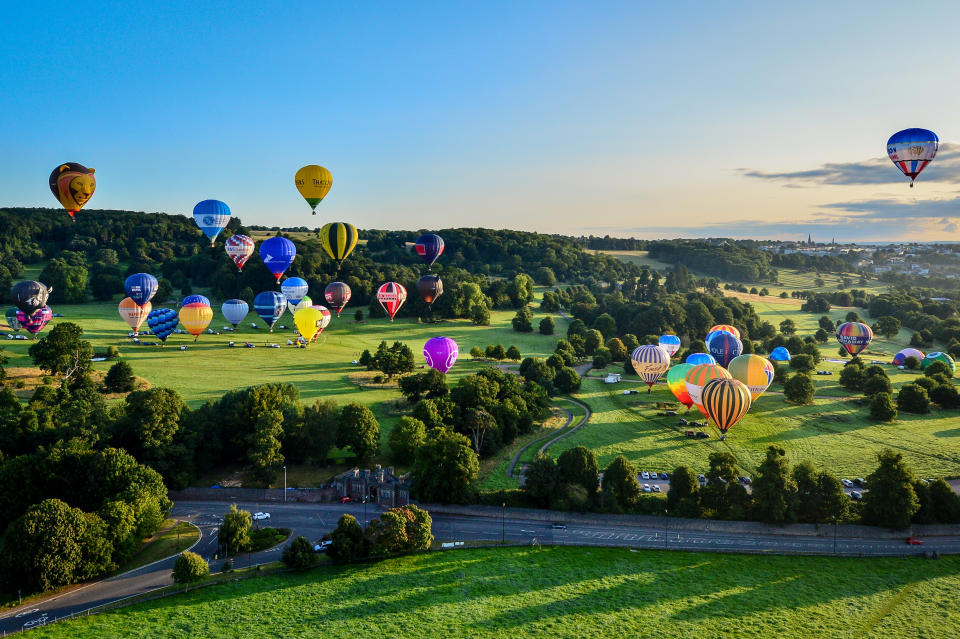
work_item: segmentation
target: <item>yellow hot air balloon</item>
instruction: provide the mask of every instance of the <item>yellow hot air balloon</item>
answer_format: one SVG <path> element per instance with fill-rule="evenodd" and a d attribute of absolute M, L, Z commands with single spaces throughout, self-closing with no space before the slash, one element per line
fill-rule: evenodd
<path fill-rule="evenodd" d="M 295 176 L 295 184 L 301 195 L 311 207 L 314 215 L 316 215 L 316 207 L 328 193 L 332 185 L 332 175 L 328 169 L 318 165 L 308 165 L 299 169 Z"/>
<path fill-rule="evenodd" d="M 119 314 L 128 324 L 135 334 L 138 332 L 140 327 L 153 308 L 149 300 L 142 306 L 137 305 L 132 298 L 128 297 L 122 300 L 118 307 Z"/>
<path fill-rule="evenodd" d="M 213 317 L 213 311 L 209 305 L 201 303 L 191 303 L 182 307 L 179 313 L 179 319 L 188 333 L 194 335 L 196 341 L 201 333 L 205 330 L 210 323 Z"/>
<path fill-rule="evenodd" d="M 330 257 L 336 261 L 338 271 L 343 260 L 347 258 L 354 249 L 358 240 L 358 234 L 356 228 L 351 224 L 342 222 L 329 223 L 322 227 L 319 234 L 322 247 Z"/>
<path fill-rule="evenodd" d="M 723 440 L 728 430 L 742 419 L 749 409 L 752 403 L 750 391 L 748 387 L 738 380 L 729 378 L 716 378 L 711 380 L 703 387 L 702 400 L 704 408 L 709 418 L 713 420 L 721 434 Z"/>
<path fill-rule="evenodd" d="M 750 389 L 752 401 L 754 401 L 763 394 L 772 382 L 774 377 L 774 367 L 767 359 L 755 354 L 744 354 L 734 358 L 729 362 L 728 371 L 732 377 L 745 384 Z"/>
<path fill-rule="evenodd" d="M 317 308 L 311 306 L 297 310 L 293 316 L 295 325 L 301 336 L 308 342 L 321 330 L 324 318 L 323 313 Z"/>

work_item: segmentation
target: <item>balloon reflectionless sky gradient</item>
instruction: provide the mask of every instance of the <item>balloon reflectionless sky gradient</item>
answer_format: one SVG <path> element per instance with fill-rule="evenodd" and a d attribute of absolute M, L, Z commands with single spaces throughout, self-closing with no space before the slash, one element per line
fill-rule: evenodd
<path fill-rule="evenodd" d="M 98 190 L 88 207 L 189 213 L 200 199 L 223 199 L 247 224 L 320 226 L 327 221 L 348 220 L 360 228 L 432 228 L 471 226 L 648 237 L 715 236 L 837 240 L 953 239 L 960 210 L 960 90 L 957 83 L 960 40 L 949 35 L 949 25 L 960 24 L 960 5 L 954 2 L 651 3 L 358 3 L 92 3 L 68 9 L 14 2 L 5 7 L 6 35 L 0 42 L 4 100 L 0 100 L 0 205 L 55 206 L 46 184 L 49 172 L 59 162 L 74 161 L 96 168 Z M 888 135 L 907 126 L 933 129 L 943 142 L 939 155 L 913 188 L 884 155 Z M 306 163 L 321 163 L 333 172 L 334 186 L 314 217 L 293 186 L 294 172 Z"/>

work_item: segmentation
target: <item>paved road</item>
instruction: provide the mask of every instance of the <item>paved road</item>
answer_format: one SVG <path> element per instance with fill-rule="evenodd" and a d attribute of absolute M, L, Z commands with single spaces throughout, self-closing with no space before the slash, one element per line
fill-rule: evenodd
<path fill-rule="evenodd" d="M 760 535 L 746 536 L 740 533 L 680 531 L 671 526 L 671 519 L 663 517 L 663 525 L 591 524 L 570 524 L 566 529 L 555 529 L 549 522 L 515 518 L 507 511 L 507 517 L 433 515 L 433 532 L 438 542 L 474 541 L 503 542 L 511 544 L 563 544 L 744 552 L 763 552 L 797 554 L 898 555 L 934 550 L 944 553 L 960 553 L 960 535 L 925 539 L 922 547 L 908 546 L 900 539 Z M 0 631 L 9 633 L 82 612 L 94 607 L 171 584 L 171 558 L 10 612 L 0 619 Z M 291 528 L 293 537 L 301 535 L 312 541 L 333 530 L 340 515 L 347 511 L 364 524 L 364 506 L 355 504 L 291 504 L 270 504 L 271 526 Z M 193 550 L 210 561 L 217 550 L 216 530 L 220 516 L 229 508 L 229 502 L 179 502 L 174 507 L 172 516 L 195 522 L 204 534 Z M 281 548 L 237 557 L 233 564 L 238 568 L 279 559 Z M 264 509 L 264 504 L 240 503 L 239 507 L 253 512 Z M 366 520 L 375 517 L 382 509 L 367 505 Z M 213 561 L 214 568 L 219 569 L 220 561 Z"/>

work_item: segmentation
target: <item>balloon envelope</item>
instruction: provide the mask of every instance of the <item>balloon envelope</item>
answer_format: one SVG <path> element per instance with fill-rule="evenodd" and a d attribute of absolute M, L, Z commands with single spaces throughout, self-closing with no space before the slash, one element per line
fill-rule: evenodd
<path fill-rule="evenodd" d="M 376 296 L 378 301 L 386 313 L 392 321 L 400 308 L 404 303 L 407 297 L 407 291 L 402 285 L 396 282 L 386 282 L 378 288 Z"/>
<path fill-rule="evenodd" d="M 18 310 L 17 319 L 23 328 L 34 335 L 40 332 L 47 324 L 52 317 L 52 310 L 46 306 L 29 316 Z"/>
<path fill-rule="evenodd" d="M 671 367 L 667 373 L 667 383 L 668 387 L 675 397 L 685 406 L 689 408 L 693 405 L 693 401 L 686 389 L 685 378 L 687 374 L 694 366 L 686 363 L 682 363 Z"/>
<path fill-rule="evenodd" d="M 710 353 L 717 361 L 721 366 L 726 367 L 730 361 L 742 353 L 743 347 L 741 340 L 732 334 L 725 331 L 718 332 L 709 342 L 708 346 Z"/>
<path fill-rule="evenodd" d="M 294 323 L 301 336 L 308 341 L 312 340 L 320 330 L 320 326 L 323 320 L 323 315 L 318 309 L 311 307 L 299 309 L 293 316 Z"/>
<path fill-rule="evenodd" d="M 631 354 L 631 363 L 638 376 L 651 387 L 670 367 L 670 355 L 665 349 L 658 345 L 647 345 L 638 346 Z"/>
<path fill-rule="evenodd" d="M 733 426 L 740 421 L 750 408 L 752 402 L 750 390 L 745 384 L 736 379 L 724 378 L 717 378 L 710 380 L 702 389 L 702 403 L 708 417 L 713 420 L 720 432 L 724 435 Z"/>
<path fill-rule="evenodd" d="M 305 295 L 297 304 L 293 304 L 289 299 L 287 303 L 288 309 L 292 315 L 297 311 L 303 308 L 308 308 L 313 306 L 313 302 L 311 298 Z"/>
<path fill-rule="evenodd" d="M 443 293 L 443 287 L 442 280 L 436 275 L 429 274 L 423 276 L 418 280 L 417 285 L 418 292 L 423 300 L 431 307 L 433 302 Z"/>
<path fill-rule="evenodd" d="M 911 128 L 897 132 L 890 137 L 887 143 L 887 150 L 889 158 L 903 174 L 911 179 L 911 188 L 918 174 L 935 158 L 939 145 L 938 136 L 930 130 L 919 128 Z"/>
<path fill-rule="evenodd" d="M 313 305 L 312 307 L 320 312 L 322 316 L 320 324 L 317 333 L 313 338 L 315 342 L 317 338 L 329 324 L 332 318 L 332 314 L 330 310 L 324 306 L 320 305 Z"/>
<path fill-rule="evenodd" d="M 152 309 L 152 305 L 149 301 L 142 305 L 138 305 L 132 298 L 127 297 L 120 302 L 118 308 L 119 313 L 124 320 L 136 334 Z"/>
<path fill-rule="evenodd" d="M 672 357 L 679 349 L 681 345 L 681 339 L 675 335 L 662 335 L 659 339 L 658 344 Z"/>
<path fill-rule="evenodd" d="M 29 316 L 46 306 L 50 293 L 52 289 L 37 281 L 21 281 L 12 287 L 12 300 L 16 307 L 26 315 Z"/>
<path fill-rule="evenodd" d="M 424 262 L 431 266 L 444 251 L 444 241 L 439 235 L 433 234 L 424 234 L 417 238 L 414 249 Z"/>
<path fill-rule="evenodd" d="M 785 362 L 789 362 L 791 358 L 789 351 L 783 346 L 774 348 L 769 357 L 771 361 Z"/>
<path fill-rule="evenodd" d="M 713 379 L 720 378 L 731 378 L 730 373 L 725 369 L 717 364 L 701 364 L 695 366 L 689 370 L 685 378 L 685 382 L 688 393 L 691 399 L 698 407 L 705 416 L 707 415 L 702 403 L 702 391 L 707 382 Z"/>
<path fill-rule="evenodd" d="M 224 302 L 221 307 L 221 311 L 226 320 L 236 328 L 239 324 L 247 315 L 249 311 L 249 306 L 246 301 L 239 299 L 231 299 Z"/>
<path fill-rule="evenodd" d="M 213 312 L 209 304 L 195 303 L 184 305 L 180 310 L 179 315 L 179 319 L 189 334 L 194 335 L 195 339 L 208 327 L 213 317 Z"/>
<path fill-rule="evenodd" d="M 221 231 L 226 227 L 230 220 L 231 212 L 229 208 L 224 202 L 218 200 L 210 199 L 199 202 L 195 206 L 193 212 L 193 216 L 196 223 L 200 229 L 210 240 L 210 245 L 214 246 L 215 240 Z"/>
<path fill-rule="evenodd" d="M 67 162 L 56 167 L 49 176 L 49 187 L 54 196 L 73 218 L 75 212 L 79 210 L 90 200 L 96 188 L 95 170 L 74 162 Z"/>
<path fill-rule="evenodd" d="M 452 338 L 441 336 L 430 338 L 426 343 L 424 349 L 424 356 L 427 365 L 443 373 L 447 373 L 457 360 L 459 352 L 457 343 Z"/>
<path fill-rule="evenodd" d="M 260 255 L 265 265 L 279 282 L 284 273 L 292 263 L 296 256 L 296 248 L 293 242 L 284 237 L 271 237 L 261 243 L 260 248 Z"/>
<path fill-rule="evenodd" d="M 718 331 L 724 331 L 728 332 L 732 334 L 737 338 L 741 338 L 741 334 L 739 330 L 735 327 L 731 325 L 715 325 L 709 329 L 708 334 Z"/>
<path fill-rule="evenodd" d="M 871 328 L 866 324 L 858 322 L 846 322 L 838 327 L 836 333 L 836 337 L 841 346 L 852 355 L 856 355 L 863 351 L 869 344 L 872 341 L 873 335 Z"/>
<path fill-rule="evenodd" d="M 287 299 L 288 302 L 296 306 L 307 293 L 309 288 L 307 281 L 299 277 L 289 277 L 282 282 L 281 291 Z"/>
<path fill-rule="evenodd" d="M 688 355 L 685 362 L 692 365 L 711 364 L 715 364 L 717 363 L 714 357 L 707 353 L 693 353 Z"/>
<path fill-rule="evenodd" d="M 743 354 L 732 359 L 727 368 L 733 379 L 737 379 L 746 385 L 750 391 L 753 402 L 765 392 L 772 382 L 774 377 L 774 367 L 767 359 L 755 354 Z"/>
<path fill-rule="evenodd" d="M 233 261 L 240 271 L 254 251 L 255 243 L 253 239 L 245 235 L 235 234 L 225 240 L 225 250 L 228 255 Z"/>
<path fill-rule="evenodd" d="M 179 322 L 179 318 L 177 312 L 171 309 L 165 308 L 152 310 L 147 317 L 147 323 L 152 334 L 165 343 L 166 339 L 171 335 L 176 328 Z"/>
<path fill-rule="evenodd" d="M 905 348 L 897 353 L 894 357 L 892 361 L 893 364 L 898 366 L 903 365 L 907 357 L 915 357 L 921 363 L 925 357 L 924 353 L 914 348 Z"/>
<path fill-rule="evenodd" d="M 332 185 L 332 174 L 325 167 L 318 165 L 307 165 L 299 169 L 295 175 L 295 184 L 299 192 L 311 207 L 314 215 L 317 206 L 329 192 Z"/>
<path fill-rule="evenodd" d="M 268 326 L 271 332 L 274 325 L 282 315 L 286 307 L 286 299 L 281 293 L 270 291 L 258 293 L 254 300 L 254 310 L 258 315 Z"/>
<path fill-rule="evenodd" d="M 210 301 L 206 296 L 195 294 L 186 296 L 181 302 L 180 305 L 185 306 L 193 304 L 202 304 L 210 307 Z"/>
<path fill-rule="evenodd" d="M 921 369 L 925 370 L 927 368 L 936 361 L 942 362 L 948 366 L 952 376 L 955 372 L 956 366 L 953 358 L 946 353 L 940 352 L 931 352 L 933 353 L 928 353 L 921 363 Z"/>
<path fill-rule="evenodd" d="M 329 306 L 337 312 L 338 318 L 342 310 L 347 304 L 351 298 L 352 292 L 349 286 L 345 282 L 336 281 L 327 285 L 324 292 L 324 298 Z"/>
<path fill-rule="evenodd" d="M 320 237 L 321 245 L 329 256 L 337 263 L 338 269 L 343 260 L 347 258 L 354 249 L 358 240 L 358 234 L 355 227 L 351 224 L 343 222 L 327 223 L 320 231 Z"/>

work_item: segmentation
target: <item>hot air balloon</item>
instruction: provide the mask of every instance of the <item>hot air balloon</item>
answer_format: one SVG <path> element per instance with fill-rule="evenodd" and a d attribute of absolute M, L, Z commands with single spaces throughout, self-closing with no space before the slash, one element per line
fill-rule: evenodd
<path fill-rule="evenodd" d="M 282 282 L 281 291 L 287 299 L 288 303 L 292 303 L 295 307 L 307 293 L 309 288 L 307 281 L 299 277 L 289 277 Z"/>
<path fill-rule="evenodd" d="M 296 248 L 293 242 L 283 237 L 271 237 L 261 243 L 260 248 L 260 255 L 264 263 L 274 276 L 279 284 L 284 272 L 289 268 L 296 256 Z"/>
<path fill-rule="evenodd" d="M 729 429 L 740 421 L 750 408 L 752 403 L 751 393 L 747 385 L 737 379 L 721 378 L 711 379 L 702 389 L 702 404 L 708 417 L 713 420 L 721 434 L 723 440 Z"/>
<path fill-rule="evenodd" d="M 316 207 L 328 193 L 332 185 L 332 175 L 327 169 L 319 165 L 307 165 L 297 171 L 295 177 L 295 184 L 299 192 L 311 207 L 314 216 L 316 214 Z"/>
<path fill-rule="evenodd" d="M 675 397 L 685 406 L 689 409 L 693 405 L 693 401 L 686 389 L 685 378 L 687 374 L 694 366 L 686 363 L 681 363 L 670 368 L 667 373 L 667 383 L 668 387 Z"/>
<path fill-rule="evenodd" d="M 208 304 L 196 303 L 192 303 L 183 306 L 179 313 L 179 319 L 188 333 L 194 336 L 196 342 L 199 336 L 209 325 L 213 317 L 213 312 L 211 308 Z"/>
<path fill-rule="evenodd" d="M 11 308 L 6 310 L 5 316 L 7 324 L 11 330 L 13 330 L 16 334 L 22 327 L 22 326 L 17 318 L 18 309 L 14 308 Z"/>
<path fill-rule="evenodd" d="M 710 331 L 704 339 L 704 342 L 707 347 L 707 350 L 709 350 L 710 341 L 715 337 L 722 334 L 733 336 L 733 334 L 728 331 Z"/>
<path fill-rule="evenodd" d="M 378 301 L 392 321 L 400 308 L 404 303 L 407 297 L 407 291 L 401 284 L 394 282 L 388 282 L 381 285 L 377 290 L 376 297 Z"/>
<path fill-rule="evenodd" d="M 714 337 L 708 342 L 708 346 L 710 353 L 717 361 L 721 366 L 726 367 L 731 360 L 742 353 L 743 347 L 741 340 L 732 334 L 724 331 L 716 333 Z"/>
<path fill-rule="evenodd" d="M 316 336 L 320 329 L 323 320 L 323 316 L 320 310 L 312 307 L 299 309 L 293 316 L 294 324 L 302 337 L 308 342 Z"/>
<path fill-rule="evenodd" d="M 648 394 L 652 389 L 652 387 L 657 381 L 670 367 L 670 355 L 664 348 L 658 345 L 647 345 L 638 346 L 631 355 L 631 363 L 638 376 L 648 384 Z"/>
<path fill-rule="evenodd" d="M 210 246 L 214 246 L 216 238 L 222 230 L 226 227 L 230 220 L 231 214 L 229 207 L 224 202 L 217 200 L 210 199 L 202 201 L 195 205 L 193 212 L 193 216 L 196 223 L 200 229 L 210 240 Z"/>
<path fill-rule="evenodd" d="M 311 298 L 305 295 L 301 299 L 297 304 L 293 304 L 288 298 L 287 306 L 292 316 L 295 312 L 303 308 L 308 308 L 313 306 L 313 302 Z"/>
<path fill-rule="evenodd" d="M 770 354 L 769 359 L 776 362 L 790 362 L 791 356 L 789 352 L 786 348 L 781 346 L 773 349 Z"/>
<path fill-rule="evenodd" d="M 197 294 L 193 294 L 185 297 L 183 299 L 180 303 L 181 307 L 186 306 L 192 304 L 202 304 L 210 307 L 210 300 L 205 296 Z"/>
<path fill-rule="evenodd" d="M 176 328 L 179 322 L 179 318 L 177 312 L 171 309 L 165 308 L 152 310 L 147 317 L 147 323 L 152 334 L 156 336 L 161 342 L 165 343 L 166 339 L 171 335 Z"/>
<path fill-rule="evenodd" d="M 18 309 L 17 316 L 17 320 L 23 328 L 33 335 L 39 333 L 47 324 L 52 317 L 52 311 L 47 305 L 28 316 Z"/>
<path fill-rule="evenodd" d="M 327 285 L 324 292 L 324 298 L 329 306 L 336 311 L 338 317 L 351 298 L 352 292 L 349 286 L 345 282 L 336 281 Z"/>
<path fill-rule="evenodd" d="M 343 222 L 327 223 L 320 231 L 321 244 L 325 251 L 336 263 L 339 270 L 343 260 L 349 256 L 356 246 L 358 239 L 358 234 L 355 227 L 351 224 Z"/>
<path fill-rule="evenodd" d="M 124 287 L 128 297 L 136 304 L 143 306 L 153 298 L 158 288 L 158 282 L 157 278 L 150 274 L 144 273 L 137 273 L 125 278 Z"/>
<path fill-rule="evenodd" d="M 257 294 L 254 300 L 254 310 L 258 315 L 268 326 L 271 332 L 274 325 L 284 312 L 286 305 L 286 299 L 282 294 L 277 292 L 268 291 Z"/>
<path fill-rule="evenodd" d="M 741 335 L 740 331 L 735 327 L 731 325 L 715 325 L 709 329 L 708 334 L 708 338 L 707 342 L 709 342 L 709 335 L 717 331 L 725 331 L 732 334 L 739 339 Z"/>
<path fill-rule="evenodd" d="M 871 329 L 868 325 L 858 322 L 847 322 L 842 324 L 837 328 L 836 335 L 837 340 L 844 349 L 850 354 L 855 356 L 866 348 L 873 339 L 873 334 Z"/>
<path fill-rule="evenodd" d="M 707 353 L 692 353 L 685 358 L 685 362 L 692 365 L 711 364 L 715 364 L 717 363 L 714 357 Z"/>
<path fill-rule="evenodd" d="M 893 364 L 898 366 L 903 365 L 907 357 L 914 357 L 918 362 L 922 362 L 925 357 L 924 353 L 914 348 L 905 348 L 897 353 L 894 357 L 892 361 Z"/>
<path fill-rule="evenodd" d="M 253 253 L 255 247 L 255 243 L 253 239 L 245 235 L 239 234 L 235 234 L 225 239 L 225 250 L 228 255 L 233 261 L 241 272 L 244 265 Z"/>
<path fill-rule="evenodd" d="M 67 211 L 71 217 L 87 203 L 93 195 L 96 188 L 95 170 L 74 162 L 67 162 L 56 167 L 51 173 L 49 179 L 49 186 L 54 196 Z"/>
<path fill-rule="evenodd" d="M 749 388 L 753 402 L 766 391 L 774 379 L 774 366 L 766 359 L 756 354 L 743 354 L 732 359 L 727 368 L 733 379 L 737 379 Z"/>
<path fill-rule="evenodd" d="M 951 376 L 955 373 L 956 365 L 954 359 L 946 353 L 940 352 L 931 352 L 933 353 L 928 353 L 921 363 L 921 369 L 924 370 L 930 366 L 934 362 L 938 361 L 942 362 L 948 366 L 951 372 Z"/>
<path fill-rule="evenodd" d="M 443 336 L 430 338 L 426 343 L 424 349 L 424 355 L 426 364 L 430 367 L 443 373 L 447 373 L 452 368 L 458 357 L 459 352 L 457 342 L 451 338 Z"/>
<path fill-rule="evenodd" d="M 681 339 L 675 335 L 667 334 L 660 336 L 658 343 L 665 350 L 666 350 L 671 357 L 678 351 L 681 345 Z"/>
<path fill-rule="evenodd" d="M 240 324 L 247 315 L 249 311 L 249 306 L 246 301 L 239 299 L 231 299 L 224 302 L 221 307 L 221 311 L 226 320 L 235 328 Z"/>
<path fill-rule="evenodd" d="M 911 179 L 910 188 L 914 186 L 914 181 L 921 171 L 935 158 L 939 145 L 938 136 L 932 131 L 920 128 L 910 128 L 898 132 L 891 136 L 887 143 L 887 153 L 891 160 L 905 175 Z"/>
<path fill-rule="evenodd" d="M 686 389 L 692 401 L 705 416 L 709 416 L 702 405 L 702 391 L 707 382 L 713 379 L 720 378 L 731 378 L 730 373 L 725 369 L 717 364 L 699 364 L 690 369 L 685 378 Z"/>
<path fill-rule="evenodd" d="M 439 235 L 433 234 L 423 234 L 417 238 L 414 249 L 421 258 L 431 269 L 436 259 L 444 252 L 444 241 Z"/>
<path fill-rule="evenodd" d="M 330 310 L 324 306 L 320 305 L 313 305 L 312 307 L 320 312 L 322 317 L 317 333 L 312 340 L 316 341 L 319 336 L 322 332 L 329 324 L 332 318 L 332 314 Z"/>
<path fill-rule="evenodd" d="M 152 309 L 152 305 L 149 301 L 142 305 L 138 305 L 131 297 L 126 297 L 119 303 L 118 310 L 120 315 L 136 335 Z"/>
<path fill-rule="evenodd" d="M 50 294 L 53 289 L 37 281 L 21 281 L 12 287 L 12 300 L 16 307 L 28 317 L 46 306 Z"/>
<path fill-rule="evenodd" d="M 428 305 L 432 310 L 432 304 L 443 292 L 442 280 L 436 275 L 429 274 L 421 277 L 417 283 L 417 288 L 421 297 Z"/>

